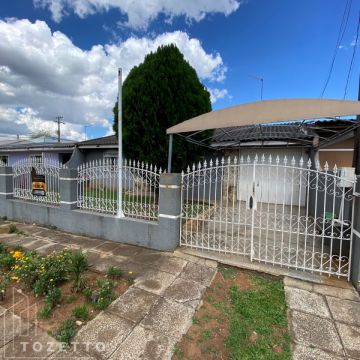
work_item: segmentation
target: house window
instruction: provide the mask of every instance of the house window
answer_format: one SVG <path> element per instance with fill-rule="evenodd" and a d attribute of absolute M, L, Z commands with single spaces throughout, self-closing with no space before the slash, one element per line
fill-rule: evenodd
<path fill-rule="evenodd" d="M 118 157 L 117 153 L 105 153 L 104 156 L 104 161 L 109 162 L 110 162 L 111 165 L 117 165 L 118 161 Z"/>
<path fill-rule="evenodd" d="M 42 162 L 43 157 L 41 156 L 43 155 L 30 155 L 30 160 L 33 162 L 39 163 Z"/>
<path fill-rule="evenodd" d="M 0 165 L 8 165 L 8 156 L 4 155 L 0 155 Z"/>

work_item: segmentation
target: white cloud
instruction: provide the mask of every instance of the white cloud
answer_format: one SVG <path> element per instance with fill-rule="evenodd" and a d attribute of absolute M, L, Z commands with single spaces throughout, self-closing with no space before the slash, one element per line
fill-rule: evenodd
<path fill-rule="evenodd" d="M 43 0 L 33 0 L 35 6 L 39 6 L 48 8 L 52 15 L 54 21 L 59 22 L 63 17 L 72 12 L 81 18 L 100 12 L 105 12 L 111 9 L 117 9 L 128 18 L 123 24 L 133 28 L 141 29 L 146 29 L 149 24 L 152 20 L 156 19 L 159 14 L 165 14 L 167 22 L 171 22 L 174 17 L 180 16 L 184 16 L 187 21 L 202 21 L 208 14 L 217 13 L 221 13 L 227 16 L 236 11 L 241 4 L 241 0 L 147 0 L 146 2 L 139 0 Z"/>
<path fill-rule="evenodd" d="M 219 53 L 206 53 L 199 40 L 190 37 L 185 33 L 180 31 L 165 33 L 154 38 L 138 38 L 132 37 L 117 45 L 112 44 L 96 45 L 87 51 L 76 47 L 68 37 L 60 32 L 52 32 L 46 23 L 42 21 L 31 22 L 27 20 L 9 20 L 4 21 L 0 20 L 0 133 L 3 133 L 5 128 L 10 132 L 11 124 L 16 124 L 12 129 L 24 134 L 44 128 L 50 130 L 54 128 L 54 116 L 62 114 L 66 123 L 62 132 L 75 139 L 81 139 L 82 125 L 91 124 L 104 127 L 107 131 L 111 131 L 112 108 L 116 99 L 117 91 L 117 67 L 122 66 L 125 78 L 132 67 L 142 62 L 146 54 L 157 49 L 160 45 L 175 43 L 188 61 L 195 69 L 202 80 L 221 81 L 225 78 L 226 68 Z M 221 92 L 214 96 L 221 97 Z"/>
<path fill-rule="evenodd" d="M 226 97 L 230 97 L 227 89 L 209 88 L 208 90 L 210 93 L 211 102 L 214 103 L 219 99 L 222 99 Z"/>

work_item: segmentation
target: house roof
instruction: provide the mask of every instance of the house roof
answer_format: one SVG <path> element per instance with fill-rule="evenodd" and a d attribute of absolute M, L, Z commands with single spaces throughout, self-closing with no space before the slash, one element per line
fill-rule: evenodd
<path fill-rule="evenodd" d="M 107 136 L 99 138 L 83 141 L 78 143 L 79 148 L 94 147 L 106 146 L 110 146 L 113 147 L 118 145 L 118 140 L 116 135 L 109 135 L 111 136 Z"/>
<path fill-rule="evenodd" d="M 30 142 L 20 143 L 0 144 L 0 152 L 5 152 L 33 150 L 63 150 L 63 151 L 67 150 L 71 150 L 75 145 L 75 143 L 71 142 L 72 143 L 66 142 L 55 143 L 53 142 L 44 142 L 40 143 L 32 142 L 28 141 Z"/>
<path fill-rule="evenodd" d="M 310 128 L 305 128 L 298 125 L 270 125 L 252 126 L 236 127 L 217 129 L 214 132 L 212 139 L 212 143 L 218 144 L 232 142 L 238 143 L 242 142 L 259 141 L 284 140 L 291 141 L 306 139 L 310 140 L 317 134 Z"/>

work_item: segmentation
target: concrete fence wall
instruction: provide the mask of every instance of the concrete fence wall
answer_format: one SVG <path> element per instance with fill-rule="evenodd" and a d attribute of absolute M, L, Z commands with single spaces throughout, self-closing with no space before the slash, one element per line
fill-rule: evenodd
<path fill-rule="evenodd" d="M 118 218 L 114 216 L 79 210 L 77 206 L 77 171 L 73 169 L 60 169 L 60 206 L 50 206 L 34 202 L 25 201 L 13 198 L 13 176 L 11 167 L 0 167 L 0 216 L 5 216 L 9 219 L 54 226 L 59 229 L 81 235 L 96 237 L 119 242 L 142 246 L 159 250 L 174 250 L 179 244 L 181 201 L 181 174 L 164 174 L 160 175 L 159 196 L 159 220 L 155 222 L 126 218 Z"/>

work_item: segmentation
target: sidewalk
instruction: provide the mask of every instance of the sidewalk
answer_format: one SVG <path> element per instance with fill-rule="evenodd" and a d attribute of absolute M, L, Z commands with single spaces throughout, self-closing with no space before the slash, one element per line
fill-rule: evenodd
<path fill-rule="evenodd" d="M 290 325 L 294 343 L 294 360 L 314 359 L 319 360 L 360 359 L 360 297 L 351 284 L 344 281 L 336 280 L 332 282 L 334 286 L 312 283 L 285 277 L 284 281 L 286 298 L 288 304 Z"/>
<path fill-rule="evenodd" d="M 60 251 L 65 248 L 74 249 L 81 249 L 87 253 L 93 271 L 105 272 L 109 266 L 117 266 L 126 271 L 132 271 L 136 278 L 135 283 L 108 308 L 83 327 L 73 339 L 74 345 L 67 353 L 47 353 L 51 359 L 140 359 L 170 359 L 175 345 L 187 331 L 192 323 L 192 317 L 201 300 L 202 296 L 216 274 L 216 262 L 190 256 L 177 251 L 173 253 L 160 252 L 148 249 L 70 234 L 33 225 L 16 224 L 17 228 L 27 234 L 22 236 L 10 234 L 0 234 L 0 242 L 9 245 L 20 245 L 26 249 L 34 250 L 45 255 L 53 251 Z M 15 343 L 15 351 L 20 351 L 20 332 L 15 334 L 15 341 L 8 337 L 5 343 L 8 352 Z M 44 343 L 55 340 L 40 331 L 38 336 L 31 339 L 30 343 L 38 342 Z M 13 317 L 19 318 L 7 312 L 7 325 L 11 326 Z M 27 353 L 26 357 L 35 356 Z M 0 348 L 0 359 L 3 352 Z M 28 324 L 29 329 L 34 326 Z"/>

